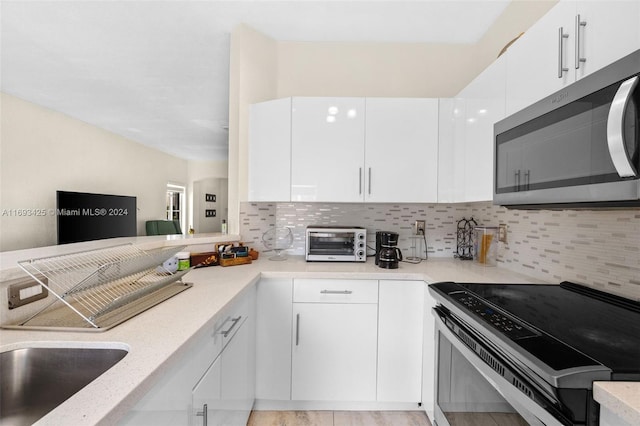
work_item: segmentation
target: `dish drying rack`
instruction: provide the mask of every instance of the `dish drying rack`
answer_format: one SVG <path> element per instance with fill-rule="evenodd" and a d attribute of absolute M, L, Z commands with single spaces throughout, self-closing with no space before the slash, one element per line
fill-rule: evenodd
<path fill-rule="evenodd" d="M 76 253 L 21 261 L 17 264 L 29 275 L 45 287 L 55 296 L 54 300 L 24 321 L 4 328 L 67 329 L 93 331 L 103 331 L 121 323 L 146 310 L 191 287 L 192 284 L 182 282 L 181 278 L 189 270 L 171 272 L 160 265 L 186 247 L 180 246 L 144 251 L 131 244 L 127 244 Z"/>

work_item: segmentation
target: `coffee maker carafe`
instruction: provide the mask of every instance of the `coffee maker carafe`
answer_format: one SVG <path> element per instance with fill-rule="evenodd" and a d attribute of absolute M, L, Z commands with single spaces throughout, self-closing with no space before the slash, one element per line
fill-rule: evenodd
<path fill-rule="evenodd" d="M 402 261 L 402 254 L 400 250 L 397 246 L 399 234 L 394 232 L 384 231 L 378 231 L 376 234 L 376 249 L 375 262 L 379 267 L 389 269 L 397 269 L 400 261 Z"/>

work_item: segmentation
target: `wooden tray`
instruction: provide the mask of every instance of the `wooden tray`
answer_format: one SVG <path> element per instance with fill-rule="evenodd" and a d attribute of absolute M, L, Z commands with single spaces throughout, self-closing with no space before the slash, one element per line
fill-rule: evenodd
<path fill-rule="evenodd" d="M 252 263 L 252 261 L 251 257 L 237 257 L 235 258 L 223 259 L 219 259 L 219 265 L 222 266 L 232 266 Z"/>

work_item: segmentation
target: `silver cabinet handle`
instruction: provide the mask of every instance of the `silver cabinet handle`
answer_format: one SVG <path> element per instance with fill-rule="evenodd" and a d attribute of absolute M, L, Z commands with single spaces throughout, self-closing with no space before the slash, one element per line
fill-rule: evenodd
<path fill-rule="evenodd" d="M 243 316 L 239 316 L 236 318 L 232 318 L 232 324 L 229 329 L 225 331 L 221 331 L 221 334 L 226 338 L 229 334 L 235 327 L 239 322 L 242 317 Z"/>
<path fill-rule="evenodd" d="M 296 326 L 295 341 L 295 345 L 298 346 L 299 344 L 299 331 L 300 317 L 300 313 L 296 314 Z"/>
<path fill-rule="evenodd" d="M 369 167 L 368 172 L 368 194 L 371 195 L 371 191 L 372 175 L 372 169 L 373 168 Z"/>
<path fill-rule="evenodd" d="M 530 177 L 530 170 L 527 170 L 525 173 L 525 190 L 529 191 Z"/>
<path fill-rule="evenodd" d="M 351 294 L 354 292 L 350 290 L 323 290 L 319 292 L 322 294 Z"/>
<path fill-rule="evenodd" d="M 564 33 L 563 27 L 559 27 L 558 42 L 559 43 L 558 50 L 558 78 L 562 78 L 564 72 L 570 71 L 568 68 L 563 67 L 563 55 L 564 57 L 563 39 L 567 38 L 570 36 Z"/>
<path fill-rule="evenodd" d="M 208 408 L 207 404 L 204 404 L 203 406 L 203 410 L 201 411 L 196 412 L 196 416 L 200 416 L 203 417 L 203 426 L 207 426 L 208 420 L 207 416 L 208 412 Z"/>
<path fill-rule="evenodd" d="M 362 168 L 359 168 L 358 175 L 359 173 L 359 195 L 362 195 Z"/>
<path fill-rule="evenodd" d="M 616 93 L 610 107 L 607 122 L 607 138 L 609 153 L 615 168 L 620 177 L 634 177 L 638 175 L 637 171 L 632 163 L 626 148 L 624 137 L 624 117 L 630 99 L 638 83 L 638 76 L 634 76 L 621 84 Z"/>
<path fill-rule="evenodd" d="M 520 191 L 520 181 L 521 171 L 519 170 L 515 172 L 515 179 L 516 187 L 516 191 Z"/>
<path fill-rule="evenodd" d="M 587 25 L 587 21 L 581 21 L 580 14 L 577 13 L 575 23 L 575 69 L 580 69 L 580 64 L 586 62 L 586 58 L 580 56 L 581 50 L 580 46 L 581 42 L 580 28 Z"/>

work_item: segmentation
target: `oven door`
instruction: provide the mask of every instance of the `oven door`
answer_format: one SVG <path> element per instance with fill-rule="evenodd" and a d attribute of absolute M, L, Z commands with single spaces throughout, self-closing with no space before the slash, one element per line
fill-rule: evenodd
<path fill-rule="evenodd" d="M 479 351 L 485 355 L 481 358 L 469 345 L 479 348 L 480 342 L 468 340 L 466 344 L 445 324 L 449 319 L 443 318 L 436 307 L 435 311 L 436 333 L 436 387 L 435 422 L 436 426 L 486 425 L 515 426 L 546 426 L 570 424 L 559 420 L 546 408 L 537 403 L 526 394 L 533 394 L 532 388 L 517 378 L 517 373 L 506 371 L 510 368 L 493 355 L 489 349 Z"/>

